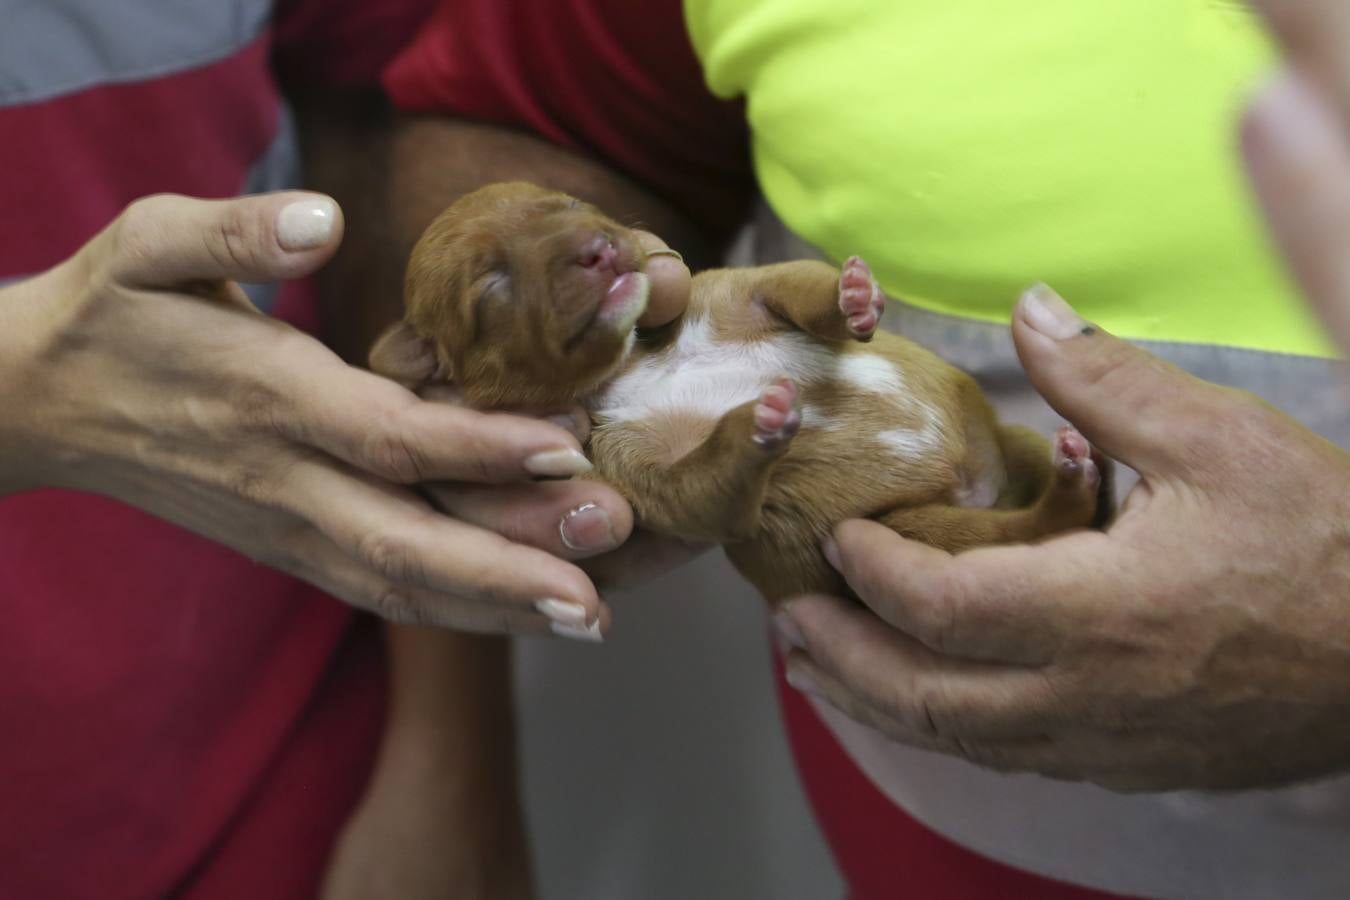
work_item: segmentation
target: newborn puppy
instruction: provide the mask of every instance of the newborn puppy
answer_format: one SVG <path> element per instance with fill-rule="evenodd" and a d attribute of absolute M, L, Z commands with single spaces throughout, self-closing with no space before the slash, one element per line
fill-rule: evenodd
<path fill-rule="evenodd" d="M 595 423 L 589 446 L 596 476 L 619 490 L 646 528 L 686 540 L 721 543 L 737 569 L 772 602 L 802 591 L 842 592 L 845 586 L 821 556 L 820 541 L 841 519 L 873 518 L 906 536 L 955 552 L 975 545 L 1032 540 L 1098 522 L 1108 514 L 1107 465 L 1072 428 L 1061 429 L 1052 446 L 1028 429 L 1000 425 L 972 378 L 902 337 L 876 331 L 885 301 L 865 262 L 854 256 L 840 270 L 816 261 L 704 272 L 694 277 L 688 311 L 673 323 L 647 333 L 634 331 L 647 299 L 645 256 L 632 233 L 585 202 L 526 183 L 492 185 L 461 198 L 432 223 L 412 252 L 405 285 L 406 317 L 387 332 L 371 352 L 372 368 L 412 386 L 451 379 L 476 406 L 545 409 L 583 403 Z"/>

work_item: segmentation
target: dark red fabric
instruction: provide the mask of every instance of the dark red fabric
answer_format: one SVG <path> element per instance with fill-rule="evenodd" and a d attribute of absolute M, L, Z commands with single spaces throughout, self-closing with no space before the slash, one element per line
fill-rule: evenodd
<path fill-rule="evenodd" d="M 1122 896 L 1080 887 L 1041 877 L 983 857 L 928 829 L 889 800 L 851 760 L 804 697 L 785 682 L 780 659 L 775 655 L 776 681 L 788 735 L 801 780 L 835 858 L 850 888 L 849 900 L 1123 900 Z"/>
<path fill-rule="evenodd" d="M 583 151 L 620 169 L 685 211 L 715 237 L 725 237 L 744 221 L 754 189 L 748 150 L 748 132 L 741 105 L 717 100 L 708 92 L 687 35 L 679 0 L 549 0 L 443 0 L 418 37 L 390 66 L 383 81 L 395 104 L 408 111 L 442 112 L 524 127 L 560 145 Z"/>
<path fill-rule="evenodd" d="M 41 491 L 0 498 L 0 729 L 0 899 L 312 897 L 333 841 L 368 777 L 383 720 L 386 686 L 381 645 L 375 626 L 318 590 L 109 499 L 66 491 Z M 280 102 L 270 65 L 271 36 L 266 34 L 227 58 L 199 67 L 0 109 L 0 277 L 25 275 L 61 262 L 138 196 L 165 190 L 207 197 L 234 196 L 279 131 Z M 358 10 L 415 23 L 425 1 L 325 3 L 309 0 L 287 7 L 299 18 L 288 21 L 287 53 L 315 60 L 314 74 L 344 80 L 374 77 L 395 43 L 363 40 L 365 17 L 341 24 Z M 277 316 L 313 332 L 319 323 L 309 284 L 284 287 L 275 307 Z"/>
<path fill-rule="evenodd" d="M 263 36 L 240 52 L 213 64 L 158 79 L 100 86 L 40 103 L 0 108 L 0 216 L 0 277 L 38 272 L 68 257 L 133 200 L 150 193 L 177 192 L 206 197 L 231 197 L 241 190 L 248 167 L 263 153 L 277 131 L 279 103 L 267 66 L 269 40 Z"/>
<path fill-rule="evenodd" d="M 434 8 L 435 0 L 277 0 L 274 12 L 273 42 L 275 68 L 287 83 L 329 86 L 373 86 L 392 57 L 404 48 Z"/>

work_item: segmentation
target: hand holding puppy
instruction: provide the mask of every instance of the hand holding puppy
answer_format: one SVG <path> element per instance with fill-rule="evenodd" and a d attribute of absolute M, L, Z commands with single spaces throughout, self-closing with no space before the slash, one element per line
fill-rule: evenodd
<path fill-rule="evenodd" d="M 1019 354 L 1035 387 L 1095 444 L 1142 475 L 1118 519 L 1106 533 L 1083 531 L 1035 545 L 977 549 L 954 556 L 898 537 L 878 524 L 856 521 L 839 525 L 830 554 L 867 609 L 830 596 L 806 596 L 791 600 L 780 624 L 796 645 L 788 661 L 788 679 L 903 743 L 953 754 L 996 769 L 1023 770 L 1130 791 L 1265 786 L 1326 774 L 1350 765 L 1350 496 L 1350 456 L 1252 396 L 1198 380 L 1083 322 L 1056 296 L 1022 299 L 1012 329 Z"/>
<path fill-rule="evenodd" d="M 255 310 L 234 281 L 266 281 L 306 276 L 329 259 L 342 235 L 341 212 L 323 196 L 293 192 L 214 202 L 164 195 L 138 201 L 69 260 L 0 293 L 0 491 L 66 486 L 110 495 L 320 586 L 344 600 L 398 621 L 431 623 L 481 631 L 548 631 L 547 600 L 577 611 L 594 628 L 602 608 L 589 578 L 571 563 L 436 512 L 407 486 L 430 479 L 483 484 L 528 484 L 535 476 L 567 476 L 588 468 L 575 435 L 550 423 L 428 403 L 382 378 L 347 366 L 316 340 Z"/>

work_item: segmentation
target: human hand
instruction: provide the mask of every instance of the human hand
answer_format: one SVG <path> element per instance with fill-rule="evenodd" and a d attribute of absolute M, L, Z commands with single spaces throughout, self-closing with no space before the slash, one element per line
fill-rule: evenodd
<path fill-rule="evenodd" d="M 1272 232 L 1300 286 L 1344 351 L 1350 352 L 1350 264 L 1344 250 L 1350 245 L 1350 54 L 1350 5 L 1341 0 L 1253 0 L 1288 56 L 1288 69 L 1270 82 L 1250 103 L 1243 123 L 1242 144 L 1248 171 Z"/>
<path fill-rule="evenodd" d="M 788 679 L 903 743 L 956 755 L 996 769 L 1028 771 L 1130 791 L 1273 785 L 1333 772 L 1350 762 L 1350 456 L 1250 395 L 1203 382 L 1085 323 L 1048 290 L 1025 295 L 1014 316 L 1013 333 L 1023 365 L 1038 391 L 1093 442 L 1140 473 L 1141 479 L 1108 532 L 1078 532 L 1035 545 L 980 548 L 954 556 L 901 538 L 876 523 L 854 521 L 839 525 L 827 553 L 866 607 L 823 595 L 791 599 L 779 624 L 797 646 L 788 659 Z"/>
<path fill-rule="evenodd" d="M 433 479 L 467 483 L 522 484 L 537 476 L 568 476 L 588 469 L 576 437 L 550 423 L 430 404 L 386 380 L 346 365 L 316 340 L 254 310 L 233 280 L 264 281 L 304 276 L 323 264 L 341 239 L 341 213 L 330 200 L 294 192 L 215 202 L 164 195 L 140 200 L 69 260 L 0 294 L 0 491 L 56 486 L 106 493 L 315 584 L 346 601 L 392 619 L 487 631 L 593 633 L 604 609 L 583 571 L 547 553 L 439 514 L 406 485 Z"/>
<path fill-rule="evenodd" d="M 690 298 L 692 276 L 688 267 L 677 251 L 673 251 L 662 239 L 647 231 L 633 230 L 642 248 L 649 254 L 645 270 L 650 284 L 648 305 L 637 323 L 639 328 L 655 328 L 669 323 L 684 313 Z"/>

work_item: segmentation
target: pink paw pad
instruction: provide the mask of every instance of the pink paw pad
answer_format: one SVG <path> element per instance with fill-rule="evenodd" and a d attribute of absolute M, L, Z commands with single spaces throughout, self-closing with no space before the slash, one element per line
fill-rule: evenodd
<path fill-rule="evenodd" d="M 871 339 L 884 311 L 885 299 L 867 264 L 858 256 L 852 256 L 844 263 L 839 282 L 839 305 L 851 333 L 860 340 Z"/>
<path fill-rule="evenodd" d="M 1100 455 L 1082 435 L 1074 428 L 1065 425 L 1057 431 L 1054 442 L 1053 464 L 1062 482 L 1080 482 L 1085 486 L 1095 488 L 1100 480 Z"/>
<path fill-rule="evenodd" d="M 794 436 L 801 426 L 801 415 L 798 403 L 798 392 L 794 383 L 787 377 L 780 377 L 762 392 L 754 409 L 754 421 L 756 432 L 753 439 L 756 444 L 767 449 L 777 448 Z"/>

